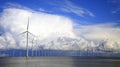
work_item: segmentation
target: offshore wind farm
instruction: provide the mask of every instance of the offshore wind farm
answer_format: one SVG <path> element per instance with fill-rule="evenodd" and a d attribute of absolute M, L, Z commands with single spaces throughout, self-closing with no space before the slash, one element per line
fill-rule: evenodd
<path fill-rule="evenodd" d="M 48 0 L 42 1 L 44 0 L 35 0 L 37 1 L 29 0 L 30 1 L 26 0 L 26 1 L 22 0 L 18 1 L 14 0 L 13 1 L 5 0 L 1 0 L 0 3 L 0 57 L 0 67 L 120 67 L 120 33 L 120 20 L 119 16 L 120 10 L 119 11 L 120 1 L 118 0 L 90 0 L 92 1 L 84 0 L 85 1 L 79 0 L 74 0 L 76 1 L 70 0 L 51 0 L 53 1 Z"/>
<path fill-rule="evenodd" d="M 95 51 L 88 49 L 89 47 L 87 44 L 87 50 L 64 50 L 48 49 L 44 49 L 41 47 L 38 49 L 32 49 L 36 46 L 33 46 L 34 45 L 33 41 L 34 39 L 32 40 L 32 47 L 30 49 L 29 44 L 29 34 L 33 35 L 33 34 L 29 32 L 29 17 L 28 19 L 27 30 L 19 35 L 24 34 L 26 34 L 26 49 L 14 49 L 0 50 L 0 66 L 5 67 L 17 67 L 15 66 L 20 67 L 41 67 L 39 66 L 44 67 L 89 67 L 87 66 L 94 67 L 119 67 L 120 65 L 120 59 L 119 61 L 120 57 L 119 58 L 120 54 L 119 52 L 108 51 L 104 50 L 105 51 L 101 50 L 97 50 Z M 35 42 L 36 45 L 37 43 Z"/>
<path fill-rule="evenodd" d="M 30 32 L 29 31 L 29 16 L 28 18 L 28 22 L 26 26 L 26 31 L 23 32 L 18 35 L 22 35 L 26 34 L 25 38 L 26 36 L 26 42 L 25 46 L 26 44 L 26 49 L 15 49 L 17 48 L 12 49 L 14 48 L 10 49 L 2 50 L 1 48 L 0 52 L 0 56 L 3 57 L 15 57 L 13 56 L 17 57 L 15 56 L 22 57 L 20 56 L 25 57 L 26 57 L 26 58 L 30 56 L 32 57 L 37 56 L 83 56 L 94 57 L 98 57 L 96 56 L 101 57 L 118 57 L 118 59 L 120 54 L 119 52 L 115 52 L 111 50 L 102 50 L 98 48 L 95 49 L 97 50 L 92 50 L 92 48 L 89 48 L 90 46 L 89 47 L 87 43 L 86 47 L 87 45 L 86 50 L 80 50 L 76 49 L 78 50 L 72 49 L 64 50 L 58 49 L 54 49 L 48 48 L 50 49 L 44 49 L 44 47 L 40 46 L 36 46 L 40 48 L 35 49 L 33 48 L 37 47 L 32 45 L 37 45 L 37 42 L 38 40 L 35 41 L 35 43 L 33 43 L 34 39 L 37 39 L 34 37 L 38 37 L 36 36 Z M 29 46 L 29 33 L 32 37 L 33 35 L 33 40 L 31 40 L 32 42 L 32 44 L 30 48 Z M 71 39 L 58 38 L 58 41 L 70 40 Z M 54 41 L 51 41 L 52 45 L 54 45 Z M 103 41 L 102 46 L 104 43 Z M 102 47 L 104 47 L 103 45 Z M 106 55 L 107 54 L 109 55 Z"/>

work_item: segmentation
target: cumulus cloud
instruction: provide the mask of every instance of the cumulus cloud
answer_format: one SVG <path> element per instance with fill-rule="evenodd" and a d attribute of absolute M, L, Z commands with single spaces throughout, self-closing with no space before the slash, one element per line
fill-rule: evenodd
<path fill-rule="evenodd" d="M 120 34 L 120 28 L 114 26 L 118 23 L 114 24 L 109 23 L 107 24 L 89 25 L 81 25 L 75 24 L 75 22 L 68 18 L 67 17 L 58 15 L 45 13 L 41 12 L 37 12 L 32 10 L 27 9 L 15 8 L 7 8 L 3 10 L 3 11 L 0 18 L 0 25 L 3 31 L 4 31 L 0 37 L 0 49 L 8 49 L 10 48 L 25 49 L 26 45 L 26 32 L 25 34 L 27 24 L 28 22 L 28 15 L 29 17 L 29 23 L 30 21 L 29 30 L 30 34 L 29 35 L 29 46 L 30 50 L 33 46 L 35 50 L 36 49 L 46 49 L 71 50 L 80 50 L 87 51 L 85 50 L 95 51 L 99 50 L 104 51 L 120 51 L 119 49 L 120 47 L 120 38 L 119 32 Z"/>
<path fill-rule="evenodd" d="M 107 23 L 105 24 L 92 25 L 88 25 L 84 26 L 83 25 L 81 26 L 77 29 L 75 30 L 79 30 L 79 35 L 83 35 L 85 38 L 90 39 L 112 39 L 116 41 L 120 41 L 119 37 L 120 35 L 119 36 L 120 28 L 119 27 L 115 27 L 116 24 L 119 24 L 117 23 Z"/>
<path fill-rule="evenodd" d="M 40 13 L 36 12 L 31 12 L 26 10 L 13 8 L 8 8 L 10 9 L 5 9 L 1 18 L 1 24 L 5 30 L 16 33 L 17 34 L 21 33 L 22 32 L 26 31 L 26 27 L 28 22 L 28 16 L 29 18 L 30 25 L 29 26 L 29 31 L 33 33 L 33 34 L 37 36 L 41 36 L 41 38 L 47 37 L 47 36 L 51 35 L 56 34 L 69 37 L 74 37 L 74 35 L 72 31 L 71 33 L 72 29 L 72 21 L 69 19 L 63 16 L 61 16 L 49 14 L 38 12 Z"/>
<path fill-rule="evenodd" d="M 103 44 L 102 48 L 103 47 L 102 49 L 106 49 L 107 51 L 108 48 L 112 50 L 113 49 L 119 49 L 120 48 L 119 43 L 120 45 L 120 37 L 119 39 L 120 35 L 119 32 L 120 34 L 120 28 L 119 27 L 115 27 L 117 26 L 115 25 L 119 23 L 108 23 L 104 24 L 93 25 L 89 25 L 85 26 L 81 25 L 80 26 L 79 28 L 75 30 L 76 34 L 83 37 L 88 40 L 91 40 L 95 43 L 99 45 L 98 47 L 102 46 L 100 45 Z"/>
<path fill-rule="evenodd" d="M 16 42 L 13 36 L 11 36 L 13 35 L 8 32 L 7 31 L 4 35 L 0 36 L 0 49 L 4 49 L 17 48 Z"/>
<path fill-rule="evenodd" d="M 8 32 L 12 35 L 13 35 L 15 40 L 18 39 L 14 37 L 17 36 L 21 33 L 25 31 L 26 31 L 26 27 L 28 22 L 28 15 L 29 17 L 29 21 L 30 23 L 29 28 L 29 32 L 30 32 L 36 36 L 34 37 L 39 37 L 38 39 L 42 40 L 47 38 L 51 36 L 54 37 L 67 37 L 74 38 L 75 36 L 73 32 L 72 33 L 73 29 L 72 20 L 69 19 L 69 18 L 62 16 L 49 14 L 40 12 L 31 11 L 23 9 L 13 8 L 7 8 L 6 10 L 5 8 L 1 16 L 0 21 L 1 21 L 0 23 L 5 32 L 5 35 L 7 31 Z M 25 48 L 25 45 L 21 45 L 24 46 Z M 11 38 L 13 38 L 12 36 Z M 18 38 L 19 40 L 19 37 Z"/>

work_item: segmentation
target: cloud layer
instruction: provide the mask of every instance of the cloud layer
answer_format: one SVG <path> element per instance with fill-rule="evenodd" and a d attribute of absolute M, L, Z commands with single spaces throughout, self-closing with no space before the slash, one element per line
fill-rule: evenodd
<path fill-rule="evenodd" d="M 40 12 L 38 12 L 26 9 L 14 8 L 6 8 L 2 13 L 0 19 L 0 25 L 1 27 L 4 31 L 0 37 L 0 49 L 4 49 L 15 48 L 19 49 L 20 48 L 25 49 L 26 45 L 26 33 L 21 33 L 26 31 L 26 28 L 28 20 L 28 15 L 29 17 L 30 24 L 29 27 L 29 32 L 31 32 L 29 35 L 29 48 L 35 47 L 33 48 L 35 49 L 49 49 L 68 50 L 84 50 L 99 51 L 97 50 L 104 51 L 117 51 L 118 53 L 120 46 L 120 38 L 119 32 L 120 34 L 120 28 L 118 27 L 114 27 L 117 23 L 112 24 L 110 23 L 106 24 L 92 25 L 76 25 L 76 23 L 70 19 L 64 16 L 56 15 Z"/>
<path fill-rule="evenodd" d="M 40 40 L 42 40 L 52 36 L 53 37 L 69 37 L 74 38 L 75 36 L 73 32 L 72 33 L 73 29 L 72 26 L 73 28 L 72 20 L 69 19 L 69 18 L 62 16 L 49 14 L 38 12 L 31 11 L 22 9 L 12 8 L 7 8 L 9 9 L 5 9 L 2 14 L 0 20 L 1 18 L 0 22 L 1 21 L 0 23 L 2 28 L 3 28 L 6 34 L 6 32 L 14 36 L 18 35 L 23 32 L 27 30 L 26 29 L 28 21 L 28 17 L 29 17 L 29 21 L 30 23 L 29 28 L 29 32 L 30 32 L 36 36 L 34 37 L 39 37 Z M 22 33 L 21 35 L 23 35 Z"/>

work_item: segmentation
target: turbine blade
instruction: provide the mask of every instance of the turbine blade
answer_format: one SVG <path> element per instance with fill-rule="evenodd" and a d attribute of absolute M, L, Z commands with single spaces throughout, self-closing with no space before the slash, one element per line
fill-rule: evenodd
<path fill-rule="evenodd" d="M 19 34 L 20 35 L 27 33 L 27 31 L 25 31 Z"/>
<path fill-rule="evenodd" d="M 29 26 L 29 16 L 28 19 L 27 30 L 28 32 Z"/>
<path fill-rule="evenodd" d="M 35 36 L 35 35 L 28 31 L 29 34 L 33 36 Z"/>

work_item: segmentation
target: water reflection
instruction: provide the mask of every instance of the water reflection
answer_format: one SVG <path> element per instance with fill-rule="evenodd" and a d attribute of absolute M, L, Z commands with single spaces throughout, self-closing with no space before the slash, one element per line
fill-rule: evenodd
<path fill-rule="evenodd" d="M 24 57 L 3 57 L 1 58 L 0 59 L 0 67 L 120 67 L 120 59 L 114 58 L 109 59 L 111 58 L 91 58 L 87 57 L 89 58 L 85 57 L 29 57 L 26 61 L 26 58 Z"/>

